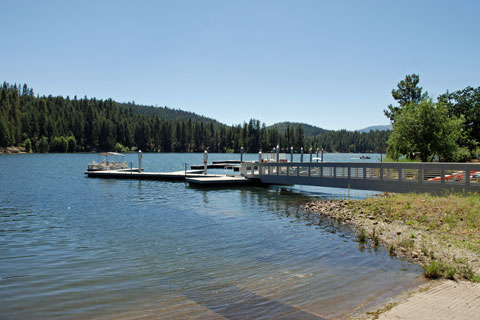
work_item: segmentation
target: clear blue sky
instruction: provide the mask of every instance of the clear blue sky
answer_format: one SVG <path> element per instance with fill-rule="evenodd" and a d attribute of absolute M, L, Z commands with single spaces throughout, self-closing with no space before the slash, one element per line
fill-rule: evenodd
<path fill-rule="evenodd" d="M 358 129 L 372 125 L 389 124 L 382 111 L 392 100 L 391 91 L 406 74 L 416 73 L 420 74 L 420 85 L 434 97 L 445 92 L 480 85 L 480 1 L 302 1 L 226 1 L 118 1 L 40 1 L 0 0 L 0 28 L 2 32 L 0 50 L 0 82 L 26 83 L 41 95 L 86 96 L 177 108 L 205 115 L 227 124 L 237 124 L 255 117 L 268 125 L 281 121 L 299 121 L 329 129 Z"/>

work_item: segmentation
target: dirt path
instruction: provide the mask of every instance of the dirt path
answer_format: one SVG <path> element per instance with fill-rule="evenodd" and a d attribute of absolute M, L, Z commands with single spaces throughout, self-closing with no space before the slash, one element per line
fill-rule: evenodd
<path fill-rule="evenodd" d="M 427 290 L 421 290 L 408 297 L 390 310 L 380 315 L 378 319 L 434 319 L 438 320 L 463 319 L 467 320 L 480 319 L 480 283 L 464 282 L 466 281 L 457 282 L 449 280 L 443 280 L 432 284 Z"/>

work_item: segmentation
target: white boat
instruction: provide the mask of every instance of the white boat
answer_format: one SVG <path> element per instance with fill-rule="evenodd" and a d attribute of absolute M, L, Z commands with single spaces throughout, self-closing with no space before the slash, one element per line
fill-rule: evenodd
<path fill-rule="evenodd" d="M 102 152 L 104 153 L 99 153 L 99 157 L 104 157 L 103 160 L 98 162 L 92 161 L 92 163 L 88 164 L 87 171 L 100 171 L 117 170 L 128 169 L 128 165 L 123 159 L 124 155 L 119 153 L 113 152 Z M 109 157 L 114 157 L 114 161 L 109 161 Z M 120 161 L 118 161 L 119 159 L 120 157 Z"/>

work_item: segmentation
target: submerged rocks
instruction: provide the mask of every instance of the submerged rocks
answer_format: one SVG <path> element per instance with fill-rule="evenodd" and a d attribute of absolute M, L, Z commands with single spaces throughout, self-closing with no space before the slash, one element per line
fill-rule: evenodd
<path fill-rule="evenodd" d="M 465 250 L 452 247 L 451 243 L 443 240 L 437 235 L 431 233 L 426 230 L 416 229 L 402 221 L 393 220 L 377 213 L 367 212 L 367 208 L 353 209 L 352 200 L 321 200 L 307 202 L 301 207 L 305 210 L 335 219 L 339 223 L 351 225 L 361 232 L 373 246 L 383 245 L 385 248 L 389 248 L 391 254 L 406 258 L 413 262 L 426 266 L 434 260 L 439 261 L 453 265 L 460 265 L 466 261 L 467 266 L 471 267 L 475 273 L 480 272 L 480 265 L 478 257 Z"/>

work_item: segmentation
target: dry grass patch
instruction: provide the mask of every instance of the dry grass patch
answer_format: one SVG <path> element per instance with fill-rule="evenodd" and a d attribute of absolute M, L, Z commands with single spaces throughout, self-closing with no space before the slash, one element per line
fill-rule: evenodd
<path fill-rule="evenodd" d="M 375 198 L 371 198 L 361 201 L 350 201 L 349 206 L 352 211 L 359 214 L 374 215 L 376 219 L 381 219 L 385 221 L 398 221 L 415 229 L 426 231 L 436 234 L 453 245 L 458 247 L 467 249 L 480 254 L 480 196 L 477 192 L 472 194 L 452 194 L 444 196 L 435 196 L 427 194 L 388 194 L 383 197 Z"/>

